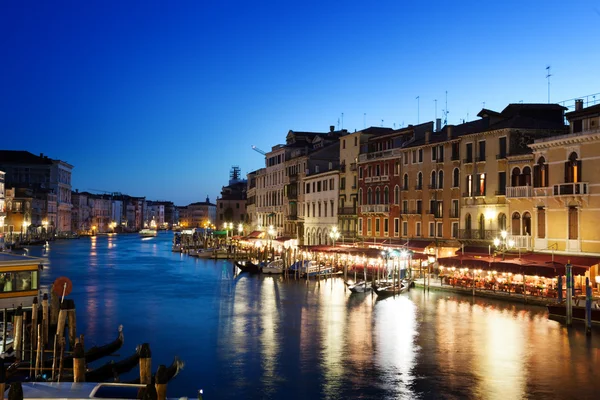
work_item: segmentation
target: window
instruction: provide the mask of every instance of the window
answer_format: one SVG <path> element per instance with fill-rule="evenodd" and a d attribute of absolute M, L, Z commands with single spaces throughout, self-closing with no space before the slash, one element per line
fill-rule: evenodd
<path fill-rule="evenodd" d="M 423 162 L 423 149 L 418 149 L 418 162 L 421 163 Z"/>
<path fill-rule="evenodd" d="M 384 195 L 383 204 L 390 204 L 389 199 L 389 190 L 387 186 L 384 189 Z"/>
<path fill-rule="evenodd" d="M 417 160 L 416 162 L 417 159 L 416 158 L 416 150 L 413 150 L 412 153 L 412 163 L 415 164 L 416 164 Z"/>
<path fill-rule="evenodd" d="M 377 164 L 375 169 L 376 171 L 375 177 L 376 176 L 380 176 L 380 166 L 381 165 Z"/>
<path fill-rule="evenodd" d="M 360 218 L 358 220 L 358 231 L 359 235 L 363 236 L 362 228 L 363 230 L 363 220 L 364 219 Z"/>
<path fill-rule="evenodd" d="M 444 160 L 444 147 L 445 146 L 441 145 L 439 147 L 438 145 L 437 157 L 437 161 L 439 162 L 443 162 Z"/>
<path fill-rule="evenodd" d="M 450 217 L 453 218 L 458 218 L 459 216 L 459 200 L 455 199 L 452 200 L 452 205 Z"/>
<path fill-rule="evenodd" d="M 581 182 L 581 169 L 582 171 L 581 164 L 581 160 L 578 160 L 578 156 L 576 152 L 572 152 L 569 157 L 569 160 L 565 164 L 565 183 L 574 183 Z"/>
<path fill-rule="evenodd" d="M 395 186 L 394 191 L 394 202 L 395 204 L 399 204 L 400 198 L 400 191 L 399 186 Z"/>
<path fill-rule="evenodd" d="M 498 157 L 499 159 L 503 159 L 506 158 L 507 154 L 506 143 L 507 145 L 507 138 L 505 137 L 500 137 L 499 140 L 499 152 Z"/>
<path fill-rule="evenodd" d="M 437 229 L 436 236 L 438 237 L 442 237 L 443 229 L 443 223 L 441 222 L 437 222 Z"/>
<path fill-rule="evenodd" d="M 485 161 L 486 159 L 486 144 L 485 140 L 478 142 L 479 148 L 478 161 Z"/>
<path fill-rule="evenodd" d="M 409 212 L 408 207 L 408 200 L 403 200 L 402 205 L 402 212 L 403 214 L 407 214 Z"/>
<path fill-rule="evenodd" d="M 371 235 L 372 220 L 371 218 L 367 218 L 367 235 Z"/>
<path fill-rule="evenodd" d="M 512 216 L 512 224 L 511 222 L 512 228 L 512 235 L 517 236 L 521 234 L 520 230 L 521 224 L 521 218 L 519 213 L 518 212 L 514 212 Z"/>
<path fill-rule="evenodd" d="M 220 203 L 220 207 L 222 210 L 223 206 L 223 203 Z"/>
<path fill-rule="evenodd" d="M 403 234 L 401 234 L 405 237 L 408 236 L 408 221 L 403 221 L 402 224 L 403 230 Z"/>
<path fill-rule="evenodd" d="M 546 223 L 545 218 L 545 209 L 544 207 L 540 207 L 538 208 L 537 219 L 537 237 L 541 239 L 545 238 L 545 227 Z"/>
<path fill-rule="evenodd" d="M 473 161 L 473 144 L 471 143 L 467 143 L 466 146 L 466 158 L 465 162 L 470 163 L 474 162 Z"/>
<path fill-rule="evenodd" d="M 451 157 L 452 161 L 456 161 L 460 160 L 460 143 L 458 142 L 453 142 L 452 144 L 451 153 Z"/>
<path fill-rule="evenodd" d="M 345 177 L 342 177 L 340 180 L 340 190 L 344 190 L 345 188 Z"/>
<path fill-rule="evenodd" d="M 498 227 L 500 231 L 505 231 L 507 228 L 507 219 L 505 214 L 504 213 L 500 213 L 498 216 Z"/>
<path fill-rule="evenodd" d="M 531 234 L 531 215 L 528 211 L 523 214 L 522 225 L 523 223 L 522 230 L 522 235 L 526 235 L 530 236 Z"/>
<path fill-rule="evenodd" d="M 506 172 L 503 171 L 498 173 L 498 190 L 497 194 L 502 195 L 504 195 L 506 190 Z"/>
<path fill-rule="evenodd" d="M 342 148 L 345 149 L 346 147 L 346 145 L 345 140 L 342 140 Z"/>
<path fill-rule="evenodd" d="M 317 192 L 321 192 L 321 181 L 316 182 L 317 184 Z M 324 181 L 325 183 L 326 185 L 326 181 Z"/>
<path fill-rule="evenodd" d="M 380 218 L 375 218 L 375 233 L 378 237 L 380 233 Z"/>
<path fill-rule="evenodd" d="M 386 218 L 384 220 L 384 236 L 389 236 L 389 220 L 390 219 Z"/>
<path fill-rule="evenodd" d="M 452 238 L 458 238 L 459 234 L 459 226 L 458 222 L 453 222 L 452 225 Z"/>
<path fill-rule="evenodd" d="M 415 236 L 417 237 L 421 237 L 421 222 L 416 222 L 415 225 Z"/>
<path fill-rule="evenodd" d="M 38 286 L 38 271 L 23 271 L 19 272 L 7 272 L 3 274 L 3 285 L 0 285 L 0 292 L 11 292 L 20 291 L 37 290 Z"/>
<path fill-rule="evenodd" d="M 408 152 L 407 152 L 405 153 L 404 154 L 404 165 L 408 165 Z"/>
<path fill-rule="evenodd" d="M 438 184 L 437 188 L 439 189 L 443 189 L 444 183 L 443 185 L 444 177 L 444 173 L 441 169 L 438 174 Z"/>
<path fill-rule="evenodd" d="M 407 191 L 408 189 L 408 183 L 409 177 L 408 179 L 408 174 L 405 173 L 403 177 L 403 190 Z"/>
<path fill-rule="evenodd" d="M 437 146 L 436 148 L 435 146 L 431 148 L 431 159 L 432 161 L 436 161 L 437 159 Z"/>
<path fill-rule="evenodd" d="M 416 189 L 419 190 L 423 189 L 422 188 L 423 180 L 422 176 L 422 172 L 418 172 L 417 179 L 417 185 Z"/>
<path fill-rule="evenodd" d="M 367 190 L 367 200 L 366 204 L 373 204 L 372 197 L 372 190 L 373 189 L 369 188 Z"/>
<path fill-rule="evenodd" d="M 422 200 L 417 200 L 416 203 L 416 213 L 418 214 L 422 214 Z"/>
<path fill-rule="evenodd" d="M 472 233 L 472 218 L 470 214 L 468 212 L 465 217 L 465 231 L 464 238 L 467 239 L 471 239 Z"/>
<path fill-rule="evenodd" d="M 433 222 L 429 222 L 429 237 L 435 237 L 435 223 Z"/>
<path fill-rule="evenodd" d="M 471 175 L 467 175 L 466 179 L 467 193 L 468 196 L 473 196 L 473 176 Z"/>
<path fill-rule="evenodd" d="M 357 146 L 358 143 L 357 140 L 358 139 L 355 135 L 354 140 L 354 146 Z"/>
<path fill-rule="evenodd" d="M 318 204 L 318 217 L 321 217 L 322 216 L 321 203 L 320 201 Z"/>
<path fill-rule="evenodd" d="M 361 167 L 359 167 L 359 179 L 362 179 L 363 177 L 363 168 Z"/>
<path fill-rule="evenodd" d="M 545 164 L 545 157 L 540 157 L 537 163 L 534 167 L 533 174 L 534 175 L 533 180 L 534 187 L 548 187 L 548 164 Z"/>
<path fill-rule="evenodd" d="M 328 189 L 328 184 L 327 180 L 323 180 L 323 191 L 327 191 Z"/>
<path fill-rule="evenodd" d="M 375 191 L 375 200 L 374 204 L 381 204 L 380 189 L 378 186 Z"/>
<path fill-rule="evenodd" d="M 399 236 L 399 218 L 395 218 L 394 221 L 394 236 L 397 237 Z"/>
<path fill-rule="evenodd" d="M 430 184 L 430 188 L 436 188 L 436 177 L 437 179 L 436 171 L 432 171 L 431 175 Z"/>
<path fill-rule="evenodd" d="M 358 203 L 359 205 L 364 204 L 363 193 L 362 189 L 359 189 L 358 192 Z"/>
<path fill-rule="evenodd" d="M 486 195 L 486 178 L 485 180 L 486 174 L 484 173 L 478 175 L 478 180 L 479 184 L 478 187 L 478 191 L 477 195 L 484 196 Z"/>
<path fill-rule="evenodd" d="M 454 188 L 458 188 L 459 186 L 459 182 L 460 172 L 459 168 L 454 168 L 453 173 L 452 187 Z"/>

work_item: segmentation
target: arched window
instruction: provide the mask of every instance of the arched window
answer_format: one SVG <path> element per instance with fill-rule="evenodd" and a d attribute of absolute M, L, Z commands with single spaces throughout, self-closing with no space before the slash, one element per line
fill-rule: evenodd
<path fill-rule="evenodd" d="M 364 204 L 363 193 L 363 192 L 362 188 L 358 190 L 358 205 L 360 205 Z"/>
<path fill-rule="evenodd" d="M 455 168 L 453 171 L 453 176 L 452 187 L 459 187 L 460 172 L 459 168 Z"/>
<path fill-rule="evenodd" d="M 501 231 L 505 231 L 507 228 L 507 219 L 505 214 L 504 213 L 500 213 L 498 216 L 498 229 Z"/>
<path fill-rule="evenodd" d="M 471 216 L 468 212 L 465 217 L 465 239 L 471 239 L 472 221 Z"/>
<path fill-rule="evenodd" d="M 396 204 L 400 204 L 400 190 L 399 186 L 396 185 L 394 189 L 394 203 Z"/>
<path fill-rule="evenodd" d="M 405 173 L 403 177 L 403 190 L 408 190 L 408 183 L 409 179 L 408 174 Z"/>
<path fill-rule="evenodd" d="M 514 212 L 512 216 L 512 235 L 518 236 L 520 235 L 521 219 L 520 215 L 518 212 Z"/>
<path fill-rule="evenodd" d="M 514 187 L 520 186 L 520 176 L 521 172 L 519 168 L 518 167 L 514 167 L 516 168 L 513 168 L 511 176 L 511 186 Z"/>
<path fill-rule="evenodd" d="M 384 189 L 384 195 L 383 204 L 389 204 L 389 190 L 387 186 Z"/>
<path fill-rule="evenodd" d="M 522 234 L 531 236 L 531 215 L 528 211 L 523 214 L 522 223 Z"/>
<path fill-rule="evenodd" d="M 533 183 L 534 187 L 547 187 L 549 183 L 548 182 L 548 166 L 545 162 L 545 159 L 542 155 L 538 160 L 537 164 L 534 167 L 534 171 L 533 176 L 534 174 Z"/>
<path fill-rule="evenodd" d="M 444 184 L 443 182 L 444 178 L 444 174 L 443 171 L 439 171 L 438 176 L 438 187 L 439 189 L 443 189 Z"/>
<path fill-rule="evenodd" d="M 372 203 L 373 205 L 372 194 L 372 189 L 370 188 L 368 188 L 367 193 L 367 204 L 371 205 Z"/>
<path fill-rule="evenodd" d="M 375 191 L 375 199 L 374 204 L 381 204 L 380 192 L 380 188 L 378 186 Z"/>
<path fill-rule="evenodd" d="M 578 156 L 576 152 L 572 152 L 569 157 L 568 161 L 565 164 L 565 183 L 576 183 L 581 182 L 582 171 L 581 170 L 582 165 L 581 164 L 581 160 L 578 160 Z"/>
<path fill-rule="evenodd" d="M 423 180 L 422 173 L 420 172 L 418 172 L 417 179 L 417 189 L 422 189 Z"/>
<path fill-rule="evenodd" d="M 481 239 L 485 239 L 485 217 L 483 213 L 481 213 L 479 219 L 478 223 L 479 237 Z"/>
<path fill-rule="evenodd" d="M 431 174 L 430 186 L 431 188 L 435 188 L 436 186 L 436 171 L 432 171 Z"/>
<path fill-rule="evenodd" d="M 521 183 L 520 187 L 521 186 L 531 186 L 531 169 L 529 166 L 525 166 L 523 169 Z"/>

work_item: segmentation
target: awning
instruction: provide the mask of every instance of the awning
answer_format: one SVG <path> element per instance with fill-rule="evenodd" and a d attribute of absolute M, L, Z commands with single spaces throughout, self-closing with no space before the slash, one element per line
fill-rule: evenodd
<path fill-rule="evenodd" d="M 264 237 L 264 232 L 262 231 L 254 231 L 244 237 L 248 239 L 253 238 L 260 238 Z"/>

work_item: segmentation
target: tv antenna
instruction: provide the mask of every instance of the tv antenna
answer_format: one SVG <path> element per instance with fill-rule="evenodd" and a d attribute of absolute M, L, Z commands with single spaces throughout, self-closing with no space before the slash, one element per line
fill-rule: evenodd
<path fill-rule="evenodd" d="M 437 99 L 434 99 L 435 107 L 435 119 L 437 122 Z"/>
<path fill-rule="evenodd" d="M 343 131 L 344 127 L 344 114 L 342 111 L 341 116 L 341 128 Z"/>
<path fill-rule="evenodd" d="M 548 82 L 547 81 L 548 89 L 548 103 L 550 103 L 550 77 L 553 75 L 550 73 L 550 69 L 551 67 L 549 64 L 546 68 L 547 73 L 546 77 Z"/>
<path fill-rule="evenodd" d="M 364 113 L 363 116 L 363 129 L 366 129 L 366 113 Z"/>
<path fill-rule="evenodd" d="M 445 105 L 446 109 L 444 110 L 443 111 L 444 121 L 444 125 L 447 125 L 447 116 L 449 113 L 447 106 L 447 91 L 445 91 Z"/>
<path fill-rule="evenodd" d="M 420 96 L 416 96 L 417 104 L 417 124 L 421 123 L 420 122 Z"/>

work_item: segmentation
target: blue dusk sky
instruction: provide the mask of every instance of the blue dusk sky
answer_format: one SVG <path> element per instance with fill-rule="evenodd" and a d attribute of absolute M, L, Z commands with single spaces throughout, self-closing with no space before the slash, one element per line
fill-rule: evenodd
<path fill-rule="evenodd" d="M 209 197 L 213 203 L 228 180 L 231 167 L 237 164 L 244 175 L 265 165 L 263 156 L 251 149 L 252 144 L 265 151 L 284 141 L 288 131 L 327 131 L 330 125 L 354 131 L 370 126 L 400 127 L 442 117 L 447 95 L 448 124 L 474 119 L 483 106 L 500 111 L 510 102 L 548 102 L 547 68 L 550 64 L 550 101 L 559 102 L 600 92 L 600 0 L 588 1 L 360 1 L 290 0 L 268 1 L 47 1 L 5 0 L 0 3 L 0 148 L 42 153 L 73 164 L 72 189 L 115 191 L 183 205 Z"/>

